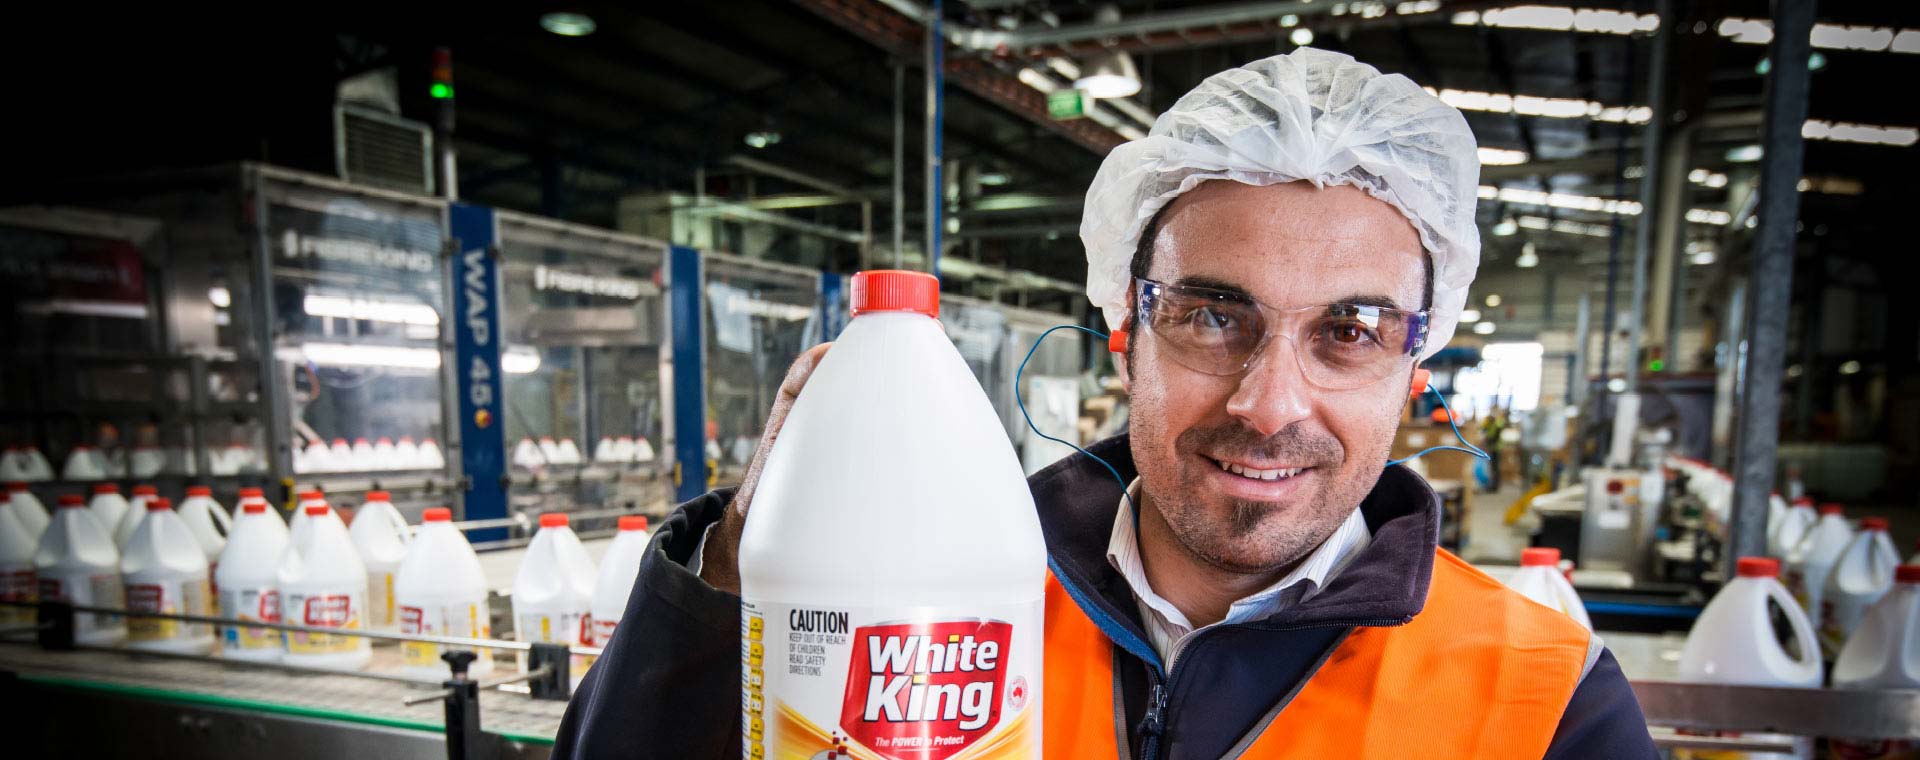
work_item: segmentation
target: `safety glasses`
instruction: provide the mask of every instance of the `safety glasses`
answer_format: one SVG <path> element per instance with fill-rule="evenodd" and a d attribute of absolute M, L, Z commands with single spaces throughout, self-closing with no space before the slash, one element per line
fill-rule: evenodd
<path fill-rule="evenodd" d="M 1245 372 L 1263 354 L 1276 335 L 1290 342 L 1300 369 L 1309 383 L 1330 390 L 1345 390 L 1366 386 L 1408 368 L 1426 339 L 1430 314 L 1369 305 L 1338 303 L 1282 310 L 1262 303 L 1244 293 L 1187 285 L 1171 285 L 1137 277 L 1134 283 L 1136 325 L 1144 325 L 1174 361 L 1187 368 L 1207 375 L 1232 376 Z"/>

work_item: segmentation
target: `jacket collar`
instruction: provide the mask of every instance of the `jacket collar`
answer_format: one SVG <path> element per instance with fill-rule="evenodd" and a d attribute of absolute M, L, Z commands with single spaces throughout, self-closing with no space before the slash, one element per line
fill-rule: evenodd
<path fill-rule="evenodd" d="M 1261 620 L 1236 625 L 1260 629 L 1401 625 L 1424 607 L 1439 533 L 1439 500 L 1424 480 L 1403 466 L 1388 466 L 1360 506 L 1374 540 L 1314 597 Z M 1122 646 L 1141 655 L 1134 643 L 1146 641 L 1126 584 L 1104 558 L 1124 483 L 1136 477 L 1128 435 L 1123 434 L 1090 445 L 1086 451 L 1111 465 L 1119 477 L 1086 454 L 1076 453 L 1029 477 L 1029 484 L 1036 502 L 1052 569 L 1082 609 Z M 1143 659 L 1156 662 L 1149 648 Z"/>

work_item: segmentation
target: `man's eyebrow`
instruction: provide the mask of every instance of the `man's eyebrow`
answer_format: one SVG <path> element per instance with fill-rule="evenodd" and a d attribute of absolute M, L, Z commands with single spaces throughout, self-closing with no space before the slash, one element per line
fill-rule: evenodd
<path fill-rule="evenodd" d="M 1337 303 L 1400 310 L 1402 309 L 1393 298 L 1383 295 L 1352 295 L 1336 299 L 1332 303 Z"/>
<path fill-rule="evenodd" d="M 1252 294 L 1241 286 L 1234 283 L 1206 276 L 1183 276 L 1171 283 L 1177 286 L 1203 288 L 1214 290 L 1252 300 Z"/>

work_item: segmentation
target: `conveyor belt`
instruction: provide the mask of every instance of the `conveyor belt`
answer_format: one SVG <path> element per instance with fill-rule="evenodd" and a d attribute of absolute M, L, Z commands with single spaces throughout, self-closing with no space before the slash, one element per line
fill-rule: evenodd
<path fill-rule="evenodd" d="M 443 730 L 443 706 L 438 700 L 406 707 L 402 701 L 439 687 L 437 683 L 422 682 L 418 685 L 346 675 L 312 674 L 232 664 L 149 657 L 119 652 L 93 651 L 49 652 L 27 643 L 0 644 L 0 671 L 12 672 L 23 680 L 72 688 L 90 689 L 161 701 L 182 702 L 436 732 Z M 551 745 L 567 704 L 530 698 L 524 694 L 490 690 L 481 695 L 481 722 L 485 731 L 528 743 Z M 368 672 L 400 674 L 400 655 L 396 646 L 376 644 Z M 496 661 L 495 675 L 511 672 L 514 666 L 510 657 Z"/>

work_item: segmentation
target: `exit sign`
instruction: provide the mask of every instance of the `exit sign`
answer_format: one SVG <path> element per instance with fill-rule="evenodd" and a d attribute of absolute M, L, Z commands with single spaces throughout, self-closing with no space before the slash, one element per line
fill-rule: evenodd
<path fill-rule="evenodd" d="M 1065 120 L 1085 118 L 1089 99 L 1084 90 L 1074 89 L 1060 89 L 1048 94 L 1047 99 L 1048 110 L 1051 117 L 1057 120 Z"/>

